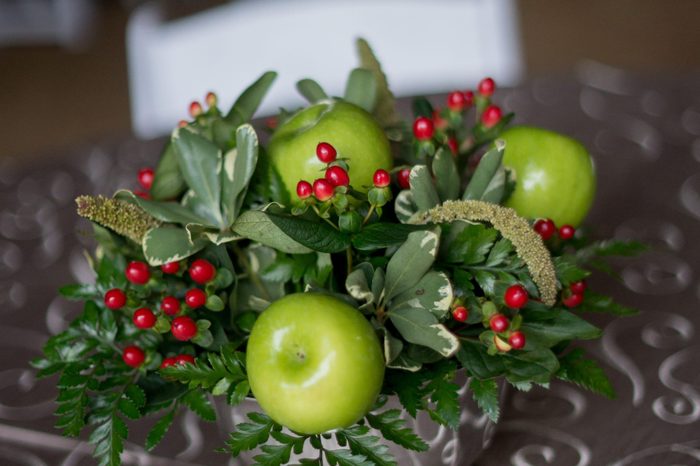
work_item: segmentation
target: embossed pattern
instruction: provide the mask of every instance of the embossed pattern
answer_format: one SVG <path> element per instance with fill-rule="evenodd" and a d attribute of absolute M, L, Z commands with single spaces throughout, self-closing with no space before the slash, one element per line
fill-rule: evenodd
<path fill-rule="evenodd" d="M 640 258 L 620 263 L 621 282 L 598 276 L 591 279 L 591 286 L 643 311 L 640 315 L 612 322 L 603 339 L 584 346 L 602 360 L 618 392 L 618 400 L 610 401 L 562 383 L 552 383 L 551 390 L 535 389 L 528 393 L 511 391 L 493 441 L 475 463 L 479 466 L 607 465 L 618 466 L 700 465 L 700 342 L 700 283 L 698 279 L 700 218 L 700 80 L 696 77 L 644 77 L 585 62 L 575 78 L 562 77 L 541 79 L 499 94 L 505 107 L 517 113 L 517 120 L 565 132 L 585 142 L 595 157 L 599 179 L 597 200 L 588 222 L 597 235 L 641 239 L 655 248 Z M 89 226 L 75 217 L 73 199 L 79 193 L 110 193 L 122 186 L 134 186 L 137 169 L 155 162 L 162 142 L 125 141 L 78 149 L 74 153 L 28 164 L 12 158 L 0 159 L 0 349 L 0 465 L 91 465 L 90 447 L 77 440 L 63 438 L 51 427 L 55 379 L 38 381 L 26 361 L 37 356 L 47 336 L 63 329 L 79 308 L 55 296 L 57 287 L 66 283 L 91 280 L 82 250 L 90 247 Z M 223 410 L 218 424 L 206 424 L 187 414 L 177 420 L 168 438 L 151 456 L 133 442 L 124 457 L 125 464 L 183 466 L 241 464 L 214 452 L 241 413 Z M 462 415 L 465 428 L 458 436 L 436 428 L 423 432 L 439 453 L 422 464 L 466 465 L 494 431 L 470 404 Z M 130 439 L 141 442 L 153 420 L 133 426 Z M 420 464 L 415 457 L 400 460 L 401 466 Z M 604 325 L 609 319 L 594 315 L 594 321 Z"/>

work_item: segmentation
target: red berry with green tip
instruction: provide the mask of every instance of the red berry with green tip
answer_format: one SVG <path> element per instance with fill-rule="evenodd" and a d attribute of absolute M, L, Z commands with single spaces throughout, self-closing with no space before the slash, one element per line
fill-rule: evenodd
<path fill-rule="evenodd" d="M 502 112 L 499 106 L 494 105 L 490 105 L 485 108 L 481 116 L 481 122 L 485 128 L 490 128 L 494 126 L 499 123 L 502 117 Z"/>
<path fill-rule="evenodd" d="M 144 285 L 149 281 L 150 277 L 150 273 L 148 265 L 144 262 L 140 261 L 131 261 L 127 266 L 125 273 L 127 280 L 134 284 L 140 285 Z"/>
<path fill-rule="evenodd" d="M 458 112 L 462 111 L 465 107 L 465 97 L 463 93 L 458 91 L 452 91 L 448 96 L 447 101 L 447 105 L 449 109 L 453 111 Z"/>
<path fill-rule="evenodd" d="M 218 99 L 217 95 L 213 92 L 208 92 L 205 97 L 205 101 L 208 107 L 213 107 L 217 105 Z"/>
<path fill-rule="evenodd" d="M 524 334 L 520 331 L 512 332 L 508 340 L 509 345 L 514 349 L 522 349 L 526 343 L 526 339 Z"/>
<path fill-rule="evenodd" d="M 106 307 L 112 310 L 117 310 L 123 307 L 126 303 L 127 299 L 126 295 L 123 290 L 116 288 L 106 291 L 104 298 L 104 302 Z"/>
<path fill-rule="evenodd" d="M 457 306 L 452 312 L 452 316 L 455 321 L 460 322 L 464 322 L 467 320 L 468 316 L 468 311 L 466 307 L 462 306 Z"/>
<path fill-rule="evenodd" d="M 123 349 L 122 357 L 123 361 L 129 366 L 134 368 L 138 367 L 142 365 L 145 359 L 145 354 L 142 349 L 136 346 L 129 346 Z"/>
<path fill-rule="evenodd" d="M 492 330 L 497 333 L 503 332 L 508 328 L 509 324 L 509 319 L 504 315 L 499 313 L 492 316 L 489 320 L 489 325 Z"/>
<path fill-rule="evenodd" d="M 155 324 L 157 319 L 154 313 L 148 308 L 139 308 L 133 313 L 132 320 L 135 326 L 141 329 L 147 329 L 152 328 Z"/>
<path fill-rule="evenodd" d="M 336 165 L 328 168 L 325 173 L 325 178 L 331 185 L 335 187 L 342 186 L 348 186 L 350 181 L 349 176 L 346 170 L 341 167 Z"/>
<path fill-rule="evenodd" d="M 296 192 L 299 199 L 307 199 L 312 195 L 313 191 L 312 185 L 306 181 L 302 180 L 297 183 Z"/>
<path fill-rule="evenodd" d="M 160 308 L 164 314 L 169 315 L 177 315 L 180 311 L 180 303 L 178 299 L 173 296 L 167 296 L 162 299 L 160 304 Z"/>
<path fill-rule="evenodd" d="M 515 285 L 511 286 L 507 288 L 504 294 L 504 301 L 507 307 L 514 309 L 519 309 L 525 306 L 528 301 L 529 297 L 527 290 L 521 285 Z"/>
<path fill-rule="evenodd" d="M 334 193 L 334 186 L 330 182 L 325 179 L 320 178 L 314 181 L 313 185 L 313 189 L 314 195 L 316 199 L 322 202 L 326 201 L 333 197 Z"/>
<path fill-rule="evenodd" d="M 175 274 L 179 271 L 180 267 L 180 263 L 177 261 L 172 261 L 174 262 L 169 262 L 160 266 L 163 273 L 168 274 Z"/>
<path fill-rule="evenodd" d="M 399 185 L 402 189 L 410 189 L 410 171 L 412 171 L 408 168 L 404 168 L 399 171 L 397 175 L 397 181 Z"/>
<path fill-rule="evenodd" d="M 435 130 L 433 122 L 431 119 L 424 117 L 419 117 L 414 121 L 413 128 L 413 133 L 415 138 L 420 141 L 424 141 L 429 140 L 433 137 Z"/>
<path fill-rule="evenodd" d="M 535 222 L 533 228 L 545 241 L 549 239 L 553 236 L 556 231 L 556 227 L 553 221 L 547 218 L 548 219 L 540 219 Z"/>
<path fill-rule="evenodd" d="M 375 187 L 381 188 L 385 187 L 389 185 L 391 180 L 389 173 L 385 170 L 379 169 L 374 172 L 373 178 L 373 183 Z"/>
<path fill-rule="evenodd" d="M 192 101 L 189 107 L 189 115 L 194 118 L 202 114 L 203 110 L 201 104 L 196 101 Z"/>
<path fill-rule="evenodd" d="M 584 279 L 580 281 L 577 281 L 570 284 L 569 287 L 572 293 L 577 294 L 583 294 L 587 288 L 587 285 Z"/>
<path fill-rule="evenodd" d="M 334 161 L 337 156 L 337 152 L 335 148 L 330 144 L 326 142 L 320 142 L 316 148 L 316 154 L 319 160 L 324 163 L 330 163 Z"/>
<path fill-rule="evenodd" d="M 581 294 L 573 293 L 568 296 L 563 298 L 562 302 L 566 307 L 570 308 L 574 308 L 579 306 L 583 301 L 583 295 Z"/>
<path fill-rule="evenodd" d="M 479 82 L 477 89 L 480 94 L 485 97 L 488 97 L 494 94 L 495 88 L 495 83 L 493 79 L 489 77 L 486 77 Z"/>
<path fill-rule="evenodd" d="M 194 309 L 198 308 L 202 306 L 206 303 L 207 297 L 206 293 L 203 290 L 196 288 L 187 291 L 185 295 L 185 302 L 190 308 Z"/>
<path fill-rule="evenodd" d="M 205 259 L 197 259 L 190 265 L 189 270 L 189 275 L 192 280 L 196 283 L 202 285 L 207 283 L 214 279 L 216 273 L 216 269 L 210 262 Z"/>
<path fill-rule="evenodd" d="M 195 360 L 194 356 L 186 354 L 180 354 L 175 357 L 175 363 L 181 365 L 186 364 L 190 364 L 194 365 L 195 364 Z"/>
<path fill-rule="evenodd" d="M 138 181 L 142 188 L 147 191 L 151 189 L 153 183 L 154 177 L 154 171 L 151 167 L 146 167 L 139 170 L 138 175 Z"/>
<path fill-rule="evenodd" d="M 187 341 L 194 337 L 197 333 L 197 326 L 194 320 L 187 316 L 181 316 L 174 319 L 171 326 L 171 332 L 174 337 L 178 340 L 183 341 Z"/>
<path fill-rule="evenodd" d="M 573 226 L 569 225 L 564 225 L 559 228 L 559 235 L 562 240 L 568 240 L 574 237 L 575 233 L 575 229 Z"/>

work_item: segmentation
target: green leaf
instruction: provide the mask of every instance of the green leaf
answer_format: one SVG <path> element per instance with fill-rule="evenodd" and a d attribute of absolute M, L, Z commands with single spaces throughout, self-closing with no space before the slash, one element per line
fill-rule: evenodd
<path fill-rule="evenodd" d="M 405 242 L 409 234 L 415 231 L 424 230 L 429 226 L 391 223 L 378 223 L 369 224 L 358 233 L 353 236 L 352 241 L 354 248 L 363 251 L 371 251 L 400 245 Z"/>
<path fill-rule="evenodd" d="M 221 379 L 225 378 L 229 380 L 233 383 L 245 380 L 246 379 L 240 359 L 237 353 L 232 353 L 230 346 L 224 346 L 219 354 L 210 352 L 206 353 L 206 357 L 199 357 L 196 364 L 186 364 L 170 366 L 161 370 L 161 373 L 166 377 L 188 384 L 190 388 L 201 387 L 207 389 L 216 385 Z"/>
<path fill-rule="evenodd" d="M 141 416 L 139 409 L 132 400 L 127 397 L 121 397 L 118 403 L 118 409 L 126 416 L 131 419 L 139 419 Z"/>
<path fill-rule="evenodd" d="M 498 236 L 498 231 L 479 223 L 474 224 L 460 221 L 452 224 L 444 240 L 440 251 L 445 260 L 451 263 L 462 263 L 466 265 L 476 265 L 484 262 L 490 250 L 493 246 Z"/>
<path fill-rule="evenodd" d="M 374 109 L 377 97 L 377 84 L 375 76 L 372 71 L 361 68 L 354 68 L 351 72 L 347 81 L 343 99 L 352 103 L 371 113 Z"/>
<path fill-rule="evenodd" d="M 633 308 L 621 305 L 617 303 L 610 297 L 598 294 L 587 289 L 584 294 L 584 300 L 579 309 L 586 312 L 596 312 L 607 313 L 620 316 L 636 315 L 639 311 Z"/>
<path fill-rule="evenodd" d="M 394 205 L 394 209 L 397 217 L 402 224 L 409 223 L 418 211 L 418 208 L 413 199 L 413 193 L 409 189 L 403 190 L 397 195 Z"/>
<path fill-rule="evenodd" d="M 209 213 L 207 217 L 213 220 L 214 224 L 222 228 L 226 226 L 222 217 L 220 208 L 221 194 L 220 176 L 222 161 L 222 155 L 218 147 L 205 138 L 185 128 L 177 128 L 172 135 L 172 140 L 181 172 L 187 184 L 206 208 Z"/>
<path fill-rule="evenodd" d="M 506 238 L 500 238 L 493 246 L 490 251 L 484 265 L 487 267 L 495 267 L 501 265 L 506 261 L 508 257 L 514 250 L 513 246 L 510 240 Z"/>
<path fill-rule="evenodd" d="M 252 84 L 239 96 L 225 117 L 225 120 L 231 123 L 236 127 L 250 120 L 259 106 L 278 74 L 269 70 L 266 72 Z"/>
<path fill-rule="evenodd" d="M 585 261 L 589 260 L 595 256 L 601 257 L 612 256 L 617 256 L 630 257 L 635 256 L 649 249 L 648 245 L 635 241 L 609 239 L 593 243 L 576 251 L 577 259 Z"/>
<path fill-rule="evenodd" d="M 394 96 L 390 90 L 388 84 L 387 79 L 379 61 L 373 52 L 366 40 L 359 38 L 356 42 L 356 46 L 359 57 L 361 67 L 372 71 L 374 75 L 376 84 L 377 92 L 376 102 L 374 110 L 374 114 L 381 126 L 386 126 L 395 125 L 400 119 L 396 111 Z"/>
<path fill-rule="evenodd" d="M 148 433 L 146 439 L 145 448 L 149 451 L 153 450 L 161 441 L 169 429 L 173 422 L 176 410 L 173 409 L 155 423 Z"/>
<path fill-rule="evenodd" d="M 293 445 L 291 444 L 272 445 L 266 444 L 261 447 L 262 453 L 255 456 L 254 459 L 257 462 L 254 464 L 261 466 L 278 466 L 289 463 L 289 461 Z"/>
<path fill-rule="evenodd" d="M 482 380 L 472 377 L 469 386 L 474 399 L 482 410 L 493 422 L 497 422 L 500 414 L 499 401 L 499 395 L 498 386 L 495 380 L 491 379 L 487 380 Z"/>
<path fill-rule="evenodd" d="M 59 293 L 65 298 L 72 300 L 81 300 L 94 299 L 99 297 L 99 293 L 97 289 L 94 285 L 88 284 L 71 284 L 59 288 Z"/>
<path fill-rule="evenodd" d="M 505 168 L 501 165 L 487 186 L 481 198 L 482 201 L 499 204 L 503 201 L 508 185 L 509 179 L 508 174 Z"/>
<path fill-rule="evenodd" d="M 289 236 L 279 227 L 273 222 L 269 214 L 263 211 L 252 210 L 243 212 L 236 220 L 232 228 L 237 233 L 247 238 L 258 242 L 283 252 L 293 254 L 303 254 L 312 252 L 312 250 Z"/>
<path fill-rule="evenodd" d="M 505 143 L 501 141 L 497 141 L 496 146 L 487 152 L 481 159 L 462 197 L 463 201 L 472 199 L 479 200 L 483 199 L 492 180 L 496 175 L 501 165 L 505 147 Z"/>
<path fill-rule="evenodd" d="M 315 81 L 309 78 L 300 80 L 296 84 L 296 88 L 301 95 L 305 98 L 312 104 L 313 104 L 322 100 L 328 99 L 328 96 L 321 86 Z"/>
<path fill-rule="evenodd" d="M 124 448 L 124 442 L 128 433 L 128 429 L 123 420 L 114 413 L 111 413 L 106 416 L 99 418 L 99 423 L 88 439 L 94 446 L 93 455 L 97 458 L 99 466 L 117 466 L 121 465 L 121 454 Z"/>
<path fill-rule="evenodd" d="M 410 342 L 431 348 L 446 357 L 450 357 L 456 353 L 459 348 L 459 341 L 456 336 L 449 331 L 444 325 L 440 324 L 435 316 L 428 311 L 416 308 L 404 307 L 405 308 L 392 309 L 388 312 L 388 316 L 403 338 Z"/>
<path fill-rule="evenodd" d="M 521 382 L 548 383 L 552 375 L 556 373 L 559 368 L 559 362 L 557 358 L 551 350 L 544 348 L 540 348 L 532 351 L 523 351 L 511 352 L 504 356 L 504 362 L 508 371 L 506 375 L 507 379 L 512 382 Z"/>
<path fill-rule="evenodd" d="M 370 426 L 380 431 L 385 439 L 389 440 L 407 449 L 418 451 L 428 451 L 428 444 L 411 430 L 406 424 L 405 420 L 401 418 L 401 411 L 397 409 L 391 409 L 378 414 L 367 413 L 366 418 Z"/>
<path fill-rule="evenodd" d="M 235 406 L 241 403 L 248 395 L 250 391 L 250 386 L 248 381 L 244 380 L 237 384 L 230 390 L 228 400 L 227 398 L 228 405 Z"/>
<path fill-rule="evenodd" d="M 182 402 L 192 411 L 198 415 L 202 419 L 209 422 L 214 422 L 216 419 L 216 413 L 207 396 L 206 393 L 196 389 L 188 392 L 181 398 Z"/>
<path fill-rule="evenodd" d="M 196 212 L 176 202 L 149 201 L 138 196 L 127 190 L 121 190 L 115 193 L 115 198 L 129 201 L 135 203 L 153 217 L 163 222 L 174 223 L 185 225 L 189 223 L 197 223 L 206 225 L 210 225 L 211 219 L 206 216 L 201 216 Z"/>
<path fill-rule="evenodd" d="M 325 449 L 324 453 L 327 460 L 331 466 L 374 466 L 374 463 L 370 462 L 365 456 L 353 454 L 350 450 L 341 449 L 331 450 Z"/>
<path fill-rule="evenodd" d="M 417 308 L 431 312 L 436 317 L 440 319 L 444 318 L 450 310 L 454 296 L 454 291 L 450 281 L 445 273 L 432 270 L 423 276 L 417 284 L 410 289 L 403 292 L 394 298 L 391 303 L 391 308 L 396 309 L 407 307 Z"/>
<path fill-rule="evenodd" d="M 318 252 L 331 253 L 343 251 L 350 246 L 350 237 L 334 228 L 325 222 L 321 221 L 312 221 L 297 217 L 291 216 L 266 213 L 270 221 L 282 231 L 287 236 L 297 242 L 310 249 Z"/>
<path fill-rule="evenodd" d="M 146 401 L 146 396 L 144 391 L 138 385 L 130 384 L 125 389 L 124 395 L 130 399 L 132 403 L 139 408 L 141 408 L 145 405 Z"/>
<path fill-rule="evenodd" d="M 441 147 L 436 153 L 433 159 L 432 170 L 435 177 L 437 191 L 441 201 L 458 199 L 460 187 L 460 176 L 453 155 L 448 151 Z"/>
<path fill-rule="evenodd" d="M 143 242 L 143 252 L 148 262 L 152 266 L 162 265 L 169 262 L 179 261 L 188 257 L 204 248 L 208 242 L 201 239 L 195 240 L 194 243 L 190 242 L 190 238 L 186 229 L 168 226 L 164 226 L 149 230 L 144 237 Z"/>
<path fill-rule="evenodd" d="M 430 394 L 430 400 L 434 405 L 434 409 L 428 409 L 430 415 L 432 419 L 454 430 L 458 430 L 461 411 L 458 392 L 460 387 L 454 383 L 455 373 L 455 364 L 451 361 L 444 360 L 430 368 L 429 381 L 425 388 L 426 392 Z"/>
<path fill-rule="evenodd" d="M 568 286 L 570 283 L 582 280 L 589 276 L 589 272 L 578 267 L 573 257 L 562 256 L 553 257 L 553 261 L 557 278 L 564 286 Z"/>
<path fill-rule="evenodd" d="M 151 197 L 157 201 L 167 200 L 177 198 L 186 188 L 186 183 L 180 172 L 178 163 L 173 144 L 168 140 L 161 156 L 157 167 L 155 171 L 153 183 L 150 190 Z"/>
<path fill-rule="evenodd" d="M 356 425 L 349 428 L 343 429 L 337 432 L 335 436 L 339 437 L 339 441 L 342 445 L 341 439 L 347 441 L 347 444 L 352 452 L 357 455 L 361 455 L 365 457 L 373 464 L 380 466 L 396 466 L 397 464 L 394 458 L 389 452 L 388 447 L 379 443 L 379 437 L 368 435 L 369 429 L 364 426 Z"/>
<path fill-rule="evenodd" d="M 611 399 L 615 398 L 616 394 L 608 378 L 601 367 L 593 360 L 584 358 L 584 350 L 580 348 L 576 348 L 560 359 L 560 367 L 556 374 L 559 379 L 573 383 L 591 391 L 605 396 Z"/>
<path fill-rule="evenodd" d="M 413 200 L 419 211 L 427 211 L 440 204 L 440 199 L 433 183 L 431 174 L 426 165 L 415 165 L 411 170 L 409 177 L 410 186 L 410 190 L 412 194 Z"/>
<path fill-rule="evenodd" d="M 456 356 L 462 366 L 469 371 L 470 374 L 480 379 L 488 379 L 502 375 L 507 370 L 502 357 L 488 354 L 487 349 L 481 342 L 475 342 L 471 340 L 463 339 L 460 348 Z"/>
<path fill-rule="evenodd" d="M 231 227 L 239 214 L 251 179 L 256 168 L 258 157 L 258 137 L 252 126 L 247 123 L 238 127 L 236 131 L 236 148 L 228 152 L 224 157 L 222 175 L 222 208 L 226 226 Z"/>
<path fill-rule="evenodd" d="M 526 321 L 522 324 L 521 329 L 525 334 L 528 340 L 549 347 L 553 346 L 562 341 L 577 339 L 595 339 L 601 336 L 601 330 L 579 317 L 568 311 L 561 311 L 554 319 L 538 321 Z"/>
<path fill-rule="evenodd" d="M 271 429 L 276 425 L 266 414 L 250 412 L 247 415 L 251 422 L 238 423 L 235 427 L 236 431 L 232 432 L 226 444 L 232 456 L 236 457 L 243 451 L 251 450 L 264 443 L 269 439 Z"/>
<path fill-rule="evenodd" d="M 394 254 L 387 265 L 385 285 L 385 297 L 387 301 L 416 285 L 423 276 L 431 267 L 436 257 L 439 245 L 439 229 L 411 232 L 405 242 Z"/>

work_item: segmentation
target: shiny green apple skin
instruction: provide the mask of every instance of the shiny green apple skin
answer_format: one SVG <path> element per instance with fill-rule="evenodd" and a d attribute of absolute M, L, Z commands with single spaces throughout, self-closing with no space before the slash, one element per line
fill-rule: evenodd
<path fill-rule="evenodd" d="M 288 295 L 273 303 L 261 313 L 251 332 L 247 347 L 247 371 L 252 392 L 262 408 L 272 419 L 294 431 L 305 434 L 316 434 L 352 425 L 366 414 L 375 402 L 383 383 L 384 363 L 382 349 L 374 329 L 358 310 L 337 298 L 317 293 L 299 293 Z"/>
<path fill-rule="evenodd" d="M 372 186 L 372 177 L 375 171 L 381 168 L 389 171 L 393 165 L 388 139 L 382 129 L 371 115 L 363 109 L 351 103 L 335 100 L 324 100 L 299 111 L 277 129 L 268 143 L 268 156 L 272 166 L 277 170 L 291 199 L 295 199 L 296 184 L 302 179 L 312 183 L 315 179 L 324 177 L 325 164 L 316 158 L 316 145 L 321 142 L 327 142 L 334 146 L 340 158 L 348 158 L 350 182 L 353 187 L 360 191 L 366 191 L 366 186 Z"/>
<path fill-rule="evenodd" d="M 593 161 L 584 146 L 576 140 L 552 131 L 536 127 L 518 126 L 505 131 L 498 137 L 506 142 L 503 164 L 515 172 L 516 188 L 505 205 L 516 210 L 520 215 L 530 219 L 543 218 L 551 218 L 558 227 L 566 224 L 577 226 L 583 221 L 593 202 L 596 189 L 596 179 Z"/>

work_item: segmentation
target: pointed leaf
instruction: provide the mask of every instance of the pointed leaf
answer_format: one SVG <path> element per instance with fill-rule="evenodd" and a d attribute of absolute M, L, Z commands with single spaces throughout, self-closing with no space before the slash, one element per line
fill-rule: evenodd
<path fill-rule="evenodd" d="M 601 330 L 579 317 L 568 311 L 561 311 L 555 319 L 538 321 L 527 321 L 521 325 L 521 329 L 525 334 L 528 341 L 535 342 L 545 346 L 550 347 L 562 341 L 577 339 L 595 339 L 601 336 Z"/>
<path fill-rule="evenodd" d="M 405 242 L 393 255 L 387 266 L 385 286 L 385 299 L 388 300 L 416 285 L 423 276 L 431 267 L 436 257 L 439 245 L 439 229 L 411 232 Z"/>
<path fill-rule="evenodd" d="M 175 410 L 173 409 L 160 419 L 155 424 L 148 433 L 146 440 L 145 446 L 148 451 L 153 450 L 161 441 L 169 429 L 173 422 L 175 414 Z"/>
<path fill-rule="evenodd" d="M 236 220 L 232 228 L 237 233 L 247 238 L 273 248 L 282 252 L 293 254 L 303 254 L 312 252 L 312 249 L 305 246 L 290 237 L 279 227 L 273 222 L 268 214 L 262 211 L 255 211 L 251 210 L 242 213 Z"/>
<path fill-rule="evenodd" d="M 436 180 L 437 190 L 441 201 L 451 200 L 459 198 L 460 182 L 460 176 L 452 153 L 441 147 L 436 153 L 433 159 L 432 170 Z"/>
<path fill-rule="evenodd" d="M 169 140 L 166 145 L 154 174 L 154 179 L 150 191 L 151 196 L 154 200 L 159 201 L 174 199 L 178 197 L 187 187 L 184 179 L 180 171 L 179 165 L 174 150 L 174 146 Z"/>
<path fill-rule="evenodd" d="M 370 462 L 364 455 L 355 455 L 349 450 L 338 449 L 334 450 L 328 450 L 324 450 L 327 461 L 333 466 L 374 466 L 374 463 Z"/>
<path fill-rule="evenodd" d="M 352 241 L 354 247 L 359 250 L 368 251 L 385 248 L 393 246 L 397 246 L 405 242 L 408 236 L 411 232 L 425 229 L 429 226 L 419 225 L 411 225 L 392 223 L 385 223 L 377 222 L 369 225 L 353 236 Z"/>
<path fill-rule="evenodd" d="M 373 52 L 366 40 L 359 38 L 356 42 L 357 51 L 360 59 L 361 67 L 372 71 L 374 75 L 377 87 L 377 96 L 374 110 L 374 114 L 381 126 L 389 126 L 398 123 L 399 117 L 396 111 L 394 96 L 390 90 L 388 84 L 387 79 L 379 61 Z"/>
<path fill-rule="evenodd" d="M 358 106 L 371 113 L 374 109 L 377 97 L 377 84 L 374 74 L 369 70 L 361 68 L 357 68 L 352 70 L 346 84 L 344 99 Z"/>
<path fill-rule="evenodd" d="M 498 386 L 495 380 L 491 379 L 485 380 L 480 380 L 476 378 L 471 378 L 469 386 L 471 392 L 474 399 L 482 410 L 493 422 L 497 422 L 499 417 L 500 412 L 498 392 Z"/>
<path fill-rule="evenodd" d="M 478 200 L 482 200 L 492 179 L 496 176 L 498 170 L 501 166 L 505 144 L 503 141 L 497 140 L 494 148 L 488 151 L 481 159 L 462 197 L 465 200 L 473 199 Z"/>
<path fill-rule="evenodd" d="M 405 420 L 401 418 L 401 411 L 397 409 L 392 409 L 376 414 L 369 413 L 365 416 L 370 426 L 380 431 L 385 439 L 389 440 L 407 449 L 418 451 L 428 451 L 428 444 L 411 430 L 406 424 Z"/>
<path fill-rule="evenodd" d="M 428 347 L 436 351 L 446 357 L 450 357 L 458 351 L 459 347 L 459 339 L 453 334 L 443 325 L 438 323 L 437 319 L 434 315 L 427 311 L 420 309 L 405 307 L 388 311 L 388 314 L 391 321 L 404 338 L 409 342 Z"/>
<path fill-rule="evenodd" d="M 426 165 L 416 165 L 411 170 L 409 178 L 410 188 L 412 194 L 413 200 L 419 211 L 427 211 L 440 204 L 440 199 L 433 183 L 432 176 Z"/>
<path fill-rule="evenodd" d="M 202 419 L 209 422 L 214 422 L 216 419 L 216 413 L 205 393 L 199 390 L 192 390 L 185 395 L 181 399 L 185 405 Z"/>
<path fill-rule="evenodd" d="M 245 90 L 237 99 L 225 117 L 225 119 L 236 127 L 251 120 L 260 104 L 277 76 L 277 72 L 267 71 Z"/>
<path fill-rule="evenodd" d="M 454 292 L 450 281 L 445 273 L 432 270 L 423 276 L 415 286 L 403 292 L 394 298 L 391 303 L 392 309 L 406 307 L 419 308 L 430 312 L 440 319 L 444 318 L 450 309 L 454 298 Z"/>
<path fill-rule="evenodd" d="M 143 240 L 143 249 L 144 255 L 151 266 L 156 266 L 171 262 L 178 261 L 188 257 L 206 247 L 206 242 L 202 240 L 197 240 L 193 243 L 189 241 L 189 236 L 186 230 L 179 228 L 166 226 L 152 229 L 147 232 Z"/>
<path fill-rule="evenodd" d="M 209 220 L 205 216 L 201 216 L 191 209 L 175 202 L 170 202 L 150 201 L 137 196 L 130 191 L 126 190 L 121 190 L 115 193 L 115 198 L 120 199 L 127 200 L 135 203 L 152 216 L 162 222 L 177 223 L 184 225 L 191 223 L 209 224 Z"/>
<path fill-rule="evenodd" d="M 605 396 L 612 399 L 616 396 L 613 386 L 603 370 L 596 361 L 584 358 L 584 350 L 580 348 L 576 348 L 560 359 L 560 367 L 556 375 L 560 379 L 576 384 L 582 387 Z"/>
<path fill-rule="evenodd" d="M 292 216 L 268 213 L 269 220 L 289 237 L 295 241 L 317 252 L 331 253 L 343 251 L 350 246 L 350 236 L 335 229 L 327 223 L 322 221 L 311 221 L 303 218 Z"/>
<path fill-rule="evenodd" d="M 222 175 L 222 207 L 226 226 L 230 227 L 238 216 L 249 184 L 257 165 L 258 153 L 258 139 L 254 129 L 248 123 L 239 127 L 236 131 L 236 148 L 228 152 L 224 157 Z"/>
<path fill-rule="evenodd" d="M 312 104 L 313 104 L 322 100 L 328 99 L 328 96 L 321 86 L 315 81 L 309 78 L 300 80 L 296 83 L 296 87 L 299 93 L 304 97 Z"/>

